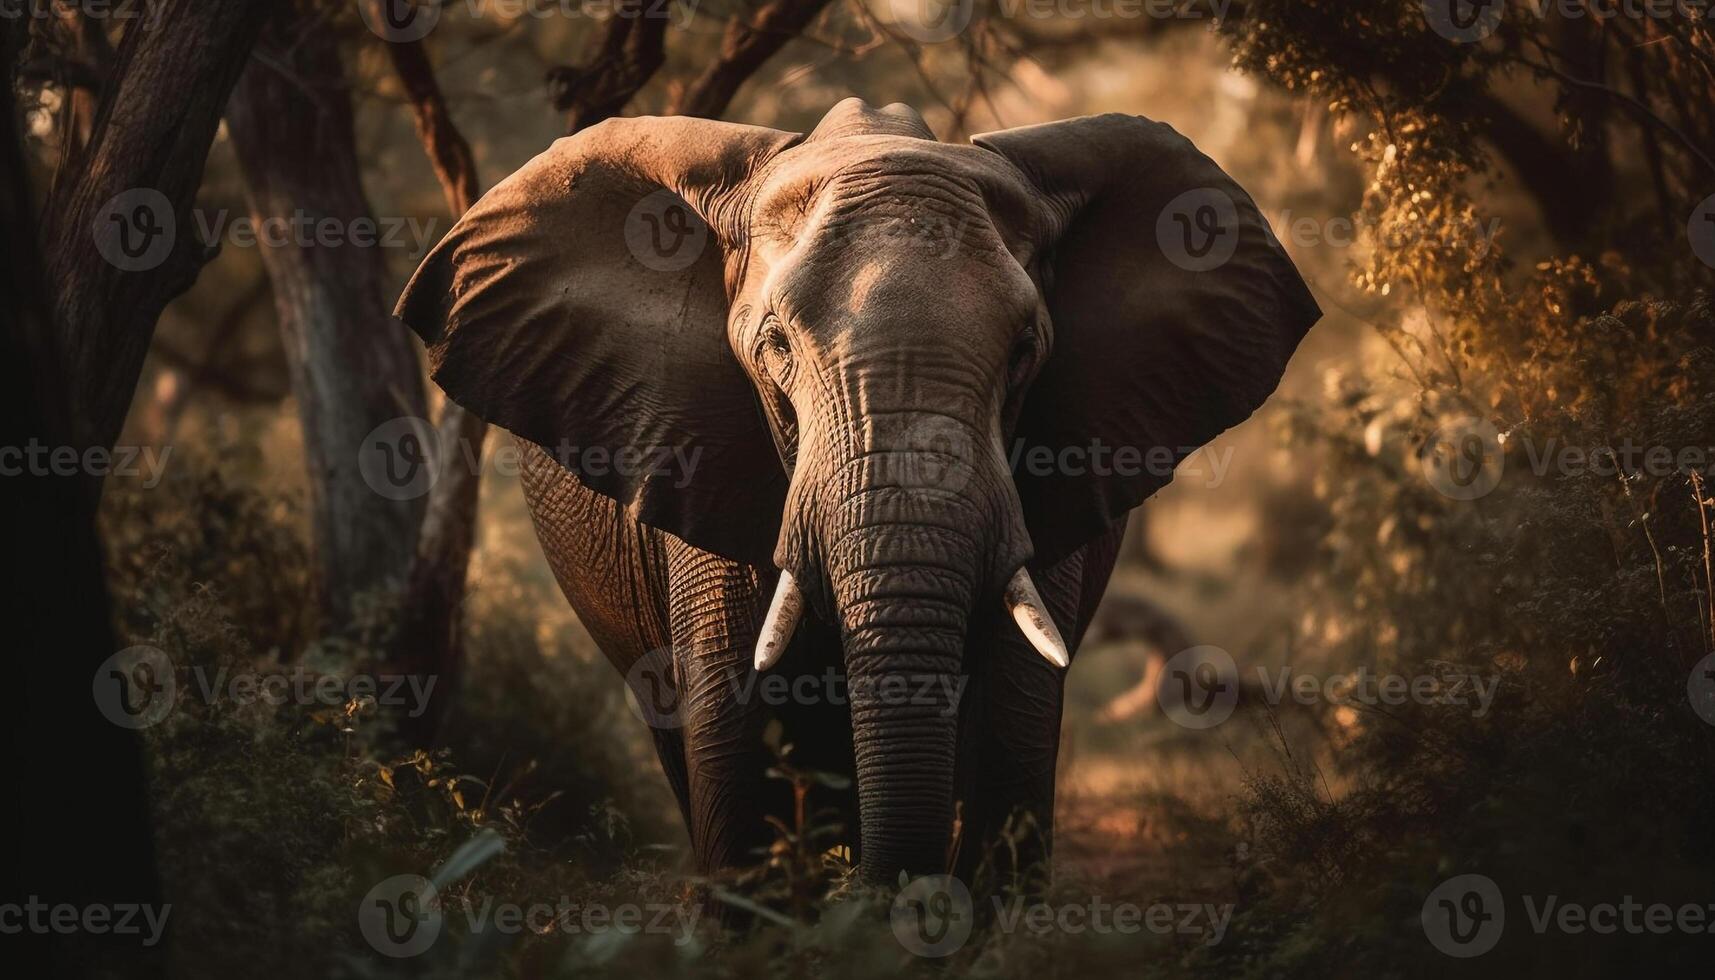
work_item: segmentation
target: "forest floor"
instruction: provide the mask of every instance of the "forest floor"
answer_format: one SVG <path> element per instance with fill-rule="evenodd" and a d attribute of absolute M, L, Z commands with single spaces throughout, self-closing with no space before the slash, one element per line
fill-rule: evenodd
<path fill-rule="evenodd" d="M 1285 754 L 1312 759 L 1332 790 L 1339 779 L 1326 767 L 1330 746 L 1307 714 L 1272 713 L 1257 707 L 1242 707 L 1226 723 L 1211 731 L 1187 731 L 1157 712 L 1118 723 L 1070 718 L 1063 743 L 1056 821 L 1055 876 L 1057 883 L 1104 901 L 1233 904 L 1241 902 L 1238 875 L 1253 857 L 1254 840 L 1243 808 L 1247 778 L 1280 771 Z"/>

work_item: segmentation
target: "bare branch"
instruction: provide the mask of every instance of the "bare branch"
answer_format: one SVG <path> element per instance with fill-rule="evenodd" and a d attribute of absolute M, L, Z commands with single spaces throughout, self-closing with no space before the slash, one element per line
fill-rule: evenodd
<path fill-rule="evenodd" d="M 609 23 L 597 56 L 587 67 L 560 66 L 550 70 L 548 80 L 554 91 L 553 103 L 556 109 L 569 113 L 568 132 L 575 132 L 619 113 L 630 100 L 653 76 L 665 60 L 664 36 L 668 21 L 653 5 L 652 0 L 620 0 Z"/>
<path fill-rule="evenodd" d="M 787 42 L 803 33 L 828 5 L 829 0 L 772 0 L 747 20 L 734 16 L 723 36 L 719 57 L 679 95 L 669 112 L 673 114 L 712 118 L 722 115 L 741 86 Z"/>
<path fill-rule="evenodd" d="M 1715 163 L 1699 144 L 1679 128 L 1656 113 L 1647 105 L 1635 97 L 1604 84 L 1575 77 L 1546 63 L 1533 62 L 1525 58 L 1518 58 L 1520 64 L 1552 76 L 1568 86 L 1604 95 L 1618 102 L 1643 121 L 1655 126 L 1672 137 L 1710 171 L 1715 171 Z"/>
<path fill-rule="evenodd" d="M 451 213 L 456 218 L 474 204 L 481 192 L 473 153 L 468 142 L 453 122 L 445 97 L 440 88 L 426 51 L 419 40 L 385 44 L 412 109 L 418 134 L 440 182 Z"/>

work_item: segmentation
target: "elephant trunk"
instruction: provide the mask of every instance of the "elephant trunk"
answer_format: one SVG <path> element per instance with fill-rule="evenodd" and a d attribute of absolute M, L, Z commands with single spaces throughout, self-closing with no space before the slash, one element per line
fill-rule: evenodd
<path fill-rule="evenodd" d="M 943 871 L 951 832 L 955 742 L 959 695 L 962 691 L 960 663 L 971 596 L 961 571 L 929 556 L 934 547 L 925 539 L 939 535 L 920 526 L 898 525 L 872 531 L 892 543 L 880 544 L 873 555 L 834 570 L 832 580 L 841 615 L 852 719 L 861 826 L 861 874 L 866 881 L 891 883 L 901 870 L 916 874 Z"/>
<path fill-rule="evenodd" d="M 850 695 L 860 815 L 860 875 L 868 882 L 893 884 L 899 873 L 922 874 L 944 871 L 952 831 L 955 746 L 962 684 L 961 661 L 972 605 L 986 598 L 998 600 L 996 516 L 1002 512 L 994 474 L 979 473 L 968 458 L 949 460 L 945 455 L 909 449 L 865 456 L 849 463 L 822 532 L 827 580 L 841 631 Z M 936 476 L 929 486 L 919 477 L 926 471 Z"/>

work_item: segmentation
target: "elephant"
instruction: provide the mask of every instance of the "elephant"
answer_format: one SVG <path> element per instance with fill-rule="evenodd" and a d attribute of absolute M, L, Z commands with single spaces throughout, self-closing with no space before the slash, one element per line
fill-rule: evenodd
<path fill-rule="evenodd" d="M 686 116 L 614 118 L 562 139 L 486 193 L 421 261 L 394 312 L 426 345 L 432 377 L 452 401 L 512 433 L 525 455 L 522 480 L 537 533 L 563 593 L 602 651 L 639 693 L 669 691 L 672 718 L 651 718 L 653 740 L 703 871 L 753 866 L 771 838 L 767 816 L 789 820 L 790 788 L 769 777 L 771 731 L 794 746 L 794 763 L 851 776 L 838 799 L 859 881 L 990 868 L 1011 880 L 1049 866 L 1064 673 L 1108 580 L 1129 511 L 1169 481 L 1179 459 L 1250 415 L 1271 393 L 1320 309 L 1249 195 L 1169 125 L 1112 113 L 940 142 L 913 108 L 843 100 L 808 135 Z M 759 697 L 768 676 L 788 678 L 790 697 Z"/>

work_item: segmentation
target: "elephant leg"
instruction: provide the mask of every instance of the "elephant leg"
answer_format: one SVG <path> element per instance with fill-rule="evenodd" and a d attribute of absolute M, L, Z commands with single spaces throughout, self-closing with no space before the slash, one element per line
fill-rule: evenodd
<path fill-rule="evenodd" d="M 1000 621 L 982 649 L 967 654 L 975 661 L 961 741 L 962 763 L 967 770 L 959 845 L 953 868 L 961 878 L 985 889 L 1019 884 L 1028 889 L 1044 886 L 1052 847 L 1056 774 L 1063 703 L 1064 673 L 1043 659 L 1010 621 Z M 1104 535 L 1052 567 L 1030 570 L 1051 615 L 1074 653 L 1111 574 L 1126 523 L 1122 517 Z"/>
<path fill-rule="evenodd" d="M 753 864 L 771 839 L 765 815 L 784 813 L 783 792 L 765 779 L 770 760 L 762 738 L 768 717 L 763 704 L 754 696 L 752 660 L 767 593 L 755 567 L 714 555 L 669 538 L 669 609 L 688 786 L 688 827 L 699 869 L 706 873 Z"/>
<path fill-rule="evenodd" d="M 667 535 L 632 520 L 614 500 L 588 489 L 541 447 L 513 437 L 521 459 L 521 481 L 531 517 L 546 558 L 565 597 L 604 656 L 626 678 L 640 704 L 654 703 L 644 714 L 671 715 L 678 701 L 677 683 L 668 657 L 654 652 L 670 650 L 671 634 L 667 605 Z M 684 743 L 676 726 L 650 725 L 655 751 L 688 828 L 691 811 Z"/>

